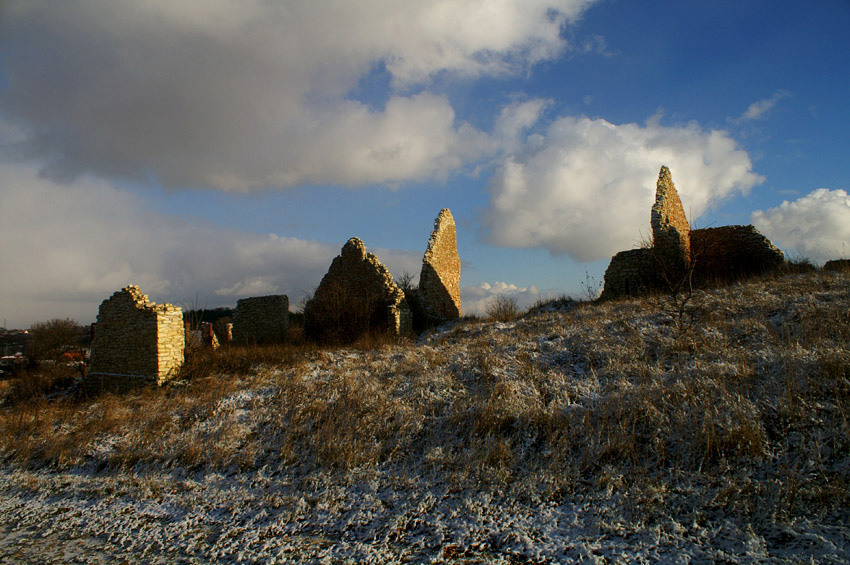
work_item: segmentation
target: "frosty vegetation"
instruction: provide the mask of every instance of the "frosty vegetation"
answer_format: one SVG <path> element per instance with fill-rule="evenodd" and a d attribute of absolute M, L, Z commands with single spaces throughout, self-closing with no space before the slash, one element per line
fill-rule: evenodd
<path fill-rule="evenodd" d="M 752 281 L 694 293 L 683 306 L 663 295 L 597 304 L 565 300 L 540 305 L 510 321 L 464 319 L 423 335 L 416 343 L 363 340 L 344 350 L 297 344 L 259 348 L 232 347 L 198 353 L 187 361 L 181 381 L 168 387 L 89 399 L 30 397 L 9 401 L 0 412 L 0 561 L 77 555 L 204 560 L 246 559 L 288 562 L 548 562 L 642 560 L 845 562 L 850 558 L 850 349 L 850 274 L 815 272 Z"/>

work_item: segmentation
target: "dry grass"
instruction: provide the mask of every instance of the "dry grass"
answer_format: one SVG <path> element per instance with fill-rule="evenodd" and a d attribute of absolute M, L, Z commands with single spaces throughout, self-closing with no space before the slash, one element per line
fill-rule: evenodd
<path fill-rule="evenodd" d="M 583 487 L 621 490 L 642 512 L 682 502 L 681 483 L 699 483 L 713 496 L 701 502 L 700 512 L 768 513 L 775 516 L 791 516 L 846 506 L 850 499 L 850 428 L 846 414 L 850 406 L 850 298 L 848 274 L 812 273 L 756 281 L 695 293 L 698 320 L 684 332 L 659 300 L 626 300 L 601 304 L 577 303 L 562 309 L 541 308 L 510 323 L 468 321 L 423 337 L 417 345 L 368 339 L 349 348 L 332 350 L 300 345 L 260 348 L 231 348 L 197 354 L 188 360 L 181 385 L 93 399 L 48 401 L 39 396 L 0 410 L 0 448 L 6 462 L 19 465 L 122 467 L 147 466 L 273 467 L 307 470 L 316 468 L 362 472 L 389 465 L 412 475 L 435 473 L 456 484 L 494 485 L 523 496 L 542 490 L 554 497 Z"/>

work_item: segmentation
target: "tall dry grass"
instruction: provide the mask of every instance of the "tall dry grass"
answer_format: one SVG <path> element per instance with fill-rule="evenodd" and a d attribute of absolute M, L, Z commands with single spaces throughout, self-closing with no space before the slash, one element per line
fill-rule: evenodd
<path fill-rule="evenodd" d="M 696 293 L 691 300 L 695 322 L 683 333 L 675 316 L 659 299 L 614 301 L 601 304 L 571 303 L 569 308 L 542 308 L 506 324 L 469 320 L 424 336 L 416 344 L 375 341 L 338 350 L 296 345 L 263 348 L 226 348 L 189 358 L 180 385 L 92 399 L 24 402 L 0 410 L 0 448 L 7 464 L 26 465 L 169 468 L 173 466 L 230 468 L 273 467 L 301 472 L 317 468 L 347 472 L 392 468 L 400 475 L 437 476 L 455 485 L 490 485 L 524 496 L 542 492 L 555 497 L 583 488 L 618 489 L 645 510 L 683 500 L 682 485 L 701 484 L 714 493 L 704 508 L 742 513 L 763 512 L 785 516 L 844 506 L 850 501 L 850 427 L 846 418 L 850 402 L 850 278 L 845 274 L 808 273 L 753 281 Z"/>

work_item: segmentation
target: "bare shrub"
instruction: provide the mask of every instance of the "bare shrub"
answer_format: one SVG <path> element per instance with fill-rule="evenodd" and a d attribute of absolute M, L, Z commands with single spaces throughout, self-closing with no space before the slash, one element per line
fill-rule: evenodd
<path fill-rule="evenodd" d="M 588 302 L 594 302 L 601 296 L 604 285 L 604 280 L 598 280 L 589 274 L 586 268 L 585 270 L 585 279 L 580 283 L 581 289 L 581 295 L 582 299 Z"/>
<path fill-rule="evenodd" d="M 406 271 L 401 276 L 395 279 L 395 283 L 403 291 L 412 319 L 412 328 L 415 334 L 420 334 L 428 329 L 438 326 L 443 320 L 437 317 L 425 307 L 418 286 L 413 283 L 413 275 Z"/>
<path fill-rule="evenodd" d="M 401 276 L 395 278 L 395 283 L 406 295 L 410 292 L 414 291 L 418 288 L 413 283 L 414 275 L 405 270 Z"/>
<path fill-rule="evenodd" d="M 70 318 L 57 318 L 46 321 L 34 323 L 30 329 L 31 338 L 26 349 L 26 355 L 32 363 L 46 360 L 61 360 L 64 353 L 70 351 L 78 352 L 86 340 L 88 333 L 86 329 Z"/>
<path fill-rule="evenodd" d="M 507 322 L 515 320 L 521 314 L 515 297 L 501 295 L 497 295 L 492 298 L 485 308 L 485 315 L 489 320 L 503 322 Z"/>
<path fill-rule="evenodd" d="M 578 301 L 567 295 L 561 295 L 555 298 L 539 299 L 528 309 L 528 314 L 534 314 L 542 312 L 570 311 L 578 305 Z"/>

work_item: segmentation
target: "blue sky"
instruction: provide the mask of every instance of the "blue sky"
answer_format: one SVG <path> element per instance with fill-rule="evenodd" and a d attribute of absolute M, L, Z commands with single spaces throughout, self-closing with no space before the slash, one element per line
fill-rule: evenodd
<path fill-rule="evenodd" d="M 695 227 L 752 223 L 788 253 L 817 261 L 850 255 L 850 103 L 850 4 L 847 0 L 746 2 L 571 0 L 292 2 L 190 0 L 11 2 L 0 5 L 0 254 L 3 258 L 0 314 L 10 328 L 61 315 L 92 322 L 100 302 L 125 284 L 138 284 L 157 301 L 222 307 L 250 295 L 287 293 L 294 305 L 318 283 L 346 239 L 357 235 L 396 273 L 417 273 L 434 219 L 441 208 L 450 207 L 457 222 L 465 311 L 476 312 L 496 293 L 514 294 L 524 306 L 548 294 L 579 294 L 587 275 L 600 282 L 610 256 L 646 238 L 655 179 L 660 165 L 668 165 Z"/>

